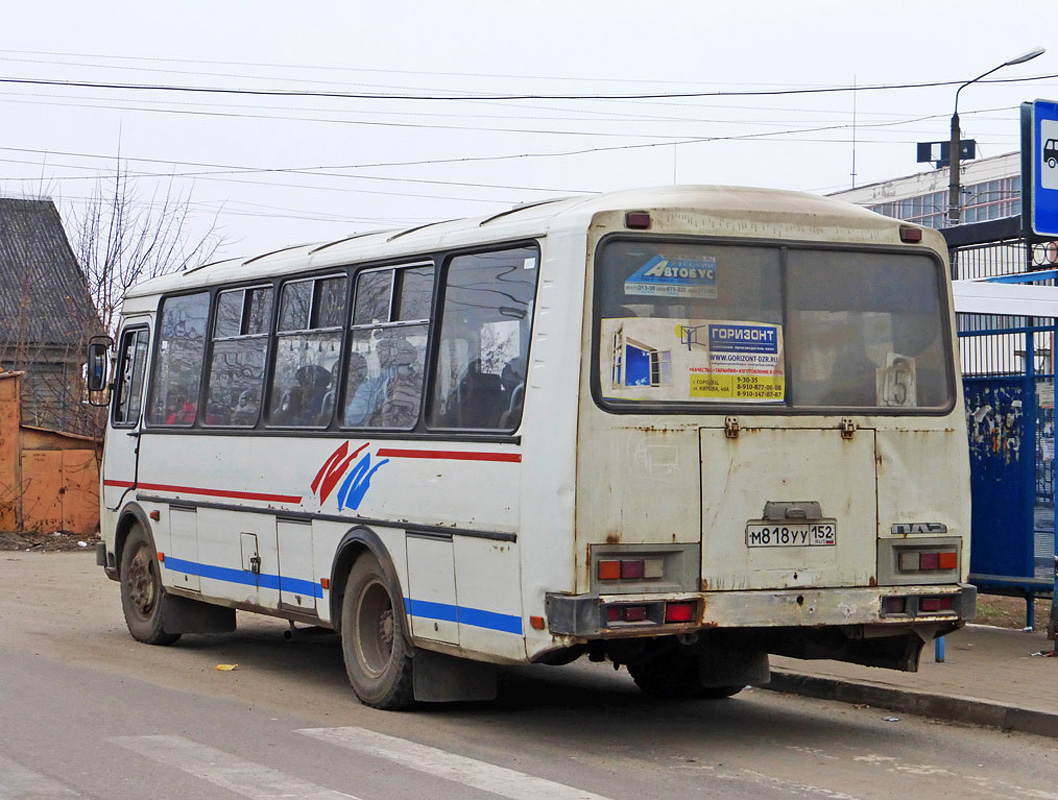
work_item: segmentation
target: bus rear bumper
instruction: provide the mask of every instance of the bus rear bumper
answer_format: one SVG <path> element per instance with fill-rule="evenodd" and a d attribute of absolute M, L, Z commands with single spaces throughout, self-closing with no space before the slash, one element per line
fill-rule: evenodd
<path fill-rule="evenodd" d="M 976 617 L 976 588 L 968 584 L 731 591 L 691 593 L 624 595 L 578 595 L 548 594 L 545 602 L 549 632 L 584 639 L 628 638 L 686 633 L 706 629 L 747 628 L 862 627 L 864 635 L 885 636 L 915 628 L 953 630 Z"/>

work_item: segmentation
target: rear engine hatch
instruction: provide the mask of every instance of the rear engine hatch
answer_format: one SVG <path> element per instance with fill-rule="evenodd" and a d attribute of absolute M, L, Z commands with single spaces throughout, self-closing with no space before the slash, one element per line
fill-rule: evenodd
<path fill-rule="evenodd" d="M 705 590 L 781 589 L 799 587 L 867 586 L 875 580 L 877 521 L 877 491 L 875 431 L 868 429 L 819 429 L 735 428 L 722 429 L 700 428 L 702 499 L 702 579 Z"/>

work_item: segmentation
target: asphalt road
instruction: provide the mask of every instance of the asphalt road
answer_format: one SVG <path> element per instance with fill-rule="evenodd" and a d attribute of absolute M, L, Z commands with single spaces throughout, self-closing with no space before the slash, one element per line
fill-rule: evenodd
<path fill-rule="evenodd" d="M 103 798 L 110 800 L 225 798 L 359 798 L 365 800 L 512 798 L 539 800 L 675 798 L 910 798 L 1058 798 L 1058 744 L 1055 740 L 933 722 L 876 710 L 747 689 L 732 700 L 660 703 L 642 696 L 625 673 L 585 662 L 562 668 L 534 667 L 505 671 L 497 703 L 438 706 L 401 714 L 361 707 L 346 684 L 336 637 L 305 634 L 284 640 L 284 623 L 242 614 L 238 633 L 212 637 L 184 637 L 176 647 L 158 648 L 136 644 L 124 631 L 116 584 L 107 581 L 89 553 L 0 553 L 0 799 Z M 234 671 L 216 671 L 217 664 L 238 664 Z"/>

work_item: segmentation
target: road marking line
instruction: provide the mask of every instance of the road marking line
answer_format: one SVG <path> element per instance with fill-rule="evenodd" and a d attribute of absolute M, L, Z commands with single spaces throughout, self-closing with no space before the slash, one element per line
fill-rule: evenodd
<path fill-rule="evenodd" d="M 289 800 L 296 797 L 300 800 L 359 800 L 352 795 L 324 788 L 312 783 L 179 736 L 149 735 L 145 736 L 113 737 L 110 741 L 139 754 L 208 781 L 241 796 L 257 800 Z"/>
<path fill-rule="evenodd" d="M 515 800 L 610 800 L 602 796 L 559 783 L 417 743 L 356 727 L 301 729 L 299 733 L 360 753 L 390 760 L 402 766 Z"/>
<path fill-rule="evenodd" d="M 68 788 L 59 782 L 31 770 L 12 760 L 0 756 L 0 800 L 20 798 L 31 798 L 38 800 L 66 799 L 80 797 L 78 793 Z"/>
<path fill-rule="evenodd" d="M 748 780 L 761 786 L 798 796 L 820 797 L 829 800 L 861 800 L 858 796 L 848 794 L 837 790 L 833 790 L 823 787 L 775 777 L 744 768 L 740 770 L 736 780 Z"/>

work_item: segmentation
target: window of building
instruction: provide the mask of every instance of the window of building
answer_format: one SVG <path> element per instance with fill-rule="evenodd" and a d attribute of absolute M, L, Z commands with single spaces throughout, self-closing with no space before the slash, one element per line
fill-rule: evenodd
<path fill-rule="evenodd" d="M 1005 178 L 962 186 L 962 222 L 969 223 L 1013 216 L 1020 213 L 1021 193 L 1021 176 L 1013 176 Z M 948 226 L 948 194 L 945 190 L 870 206 L 870 210 L 891 217 L 933 228 L 942 228 Z"/>

